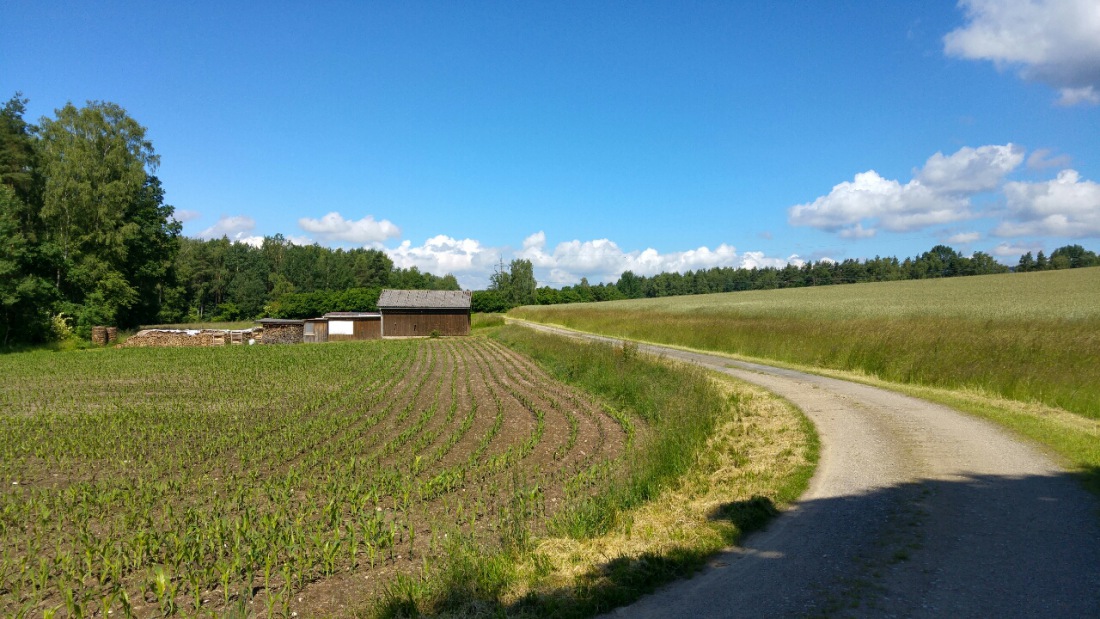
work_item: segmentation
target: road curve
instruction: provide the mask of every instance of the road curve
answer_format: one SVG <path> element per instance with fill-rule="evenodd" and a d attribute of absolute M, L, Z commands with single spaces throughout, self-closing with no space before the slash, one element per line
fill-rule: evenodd
<path fill-rule="evenodd" d="M 771 616 L 964 617 L 1100 617 L 1100 503 L 1042 451 L 994 425 L 943 406 L 869 386 L 717 356 L 643 344 L 640 350 L 704 366 L 764 387 L 799 406 L 817 427 L 822 443 L 820 464 L 804 496 L 765 530 L 745 539 L 742 546 L 722 553 L 699 576 L 672 584 L 610 615 L 627 617 L 748 617 Z M 618 340 L 525 322 L 528 327 L 610 342 Z"/>

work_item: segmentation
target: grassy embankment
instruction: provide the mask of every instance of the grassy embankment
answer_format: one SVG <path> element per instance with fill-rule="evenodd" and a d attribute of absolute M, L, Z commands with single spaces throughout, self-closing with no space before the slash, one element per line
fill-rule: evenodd
<path fill-rule="evenodd" d="M 777 362 L 886 385 L 993 419 L 1052 448 L 1085 476 L 1086 484 L 1100 493 L 1100 267 L 1063 271 L 746 292 L 589 304 L 517 308 L 514 317 L 608 335 Z"/>
<path fill-rule="evenodd" d="M 454 542 L 448 560 L 427 570 L 421 578 L 403 578 L 390 588 L 386 601 L 366 614 L 385 616 L 432 614 L 467 616 L 584 617 L 628 603 L 665 582 L 694 573 L 713 553 L 736 542 L 742 534 L 765 524 L 780 506 L 797 498 L 805 488 L 816 464 L 818 444 L 811 425 L 794 407 L 760 389 L 687 366 L 675 366 L 637 353 L 637 348 L 582 343 L 513 326 L 501 328 L 499 316 L 475 322 L 474 329 L 534 358 L 554 376 L 597 396 L 632 430 L 627 456 L 614 464 L 610 482 L 599 493 L 561 509 L 545 536 L 493 549 Z"/>

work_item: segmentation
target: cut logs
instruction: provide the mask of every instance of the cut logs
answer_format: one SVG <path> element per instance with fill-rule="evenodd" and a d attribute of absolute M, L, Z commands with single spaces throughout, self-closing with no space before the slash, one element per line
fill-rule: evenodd
<path fill-rule="evenodd" d="M 140 331 L 126 340 L 121 346 L 126 347 L 205 347 L 226 345 L 230 343 L 237 344 L 244 344 L 253 341 L 259 342 L 262 338 L 262 329 L 255 328 L 242 330 L 220 330 L 210 329 L 192 330 L 148 329 Z"/>

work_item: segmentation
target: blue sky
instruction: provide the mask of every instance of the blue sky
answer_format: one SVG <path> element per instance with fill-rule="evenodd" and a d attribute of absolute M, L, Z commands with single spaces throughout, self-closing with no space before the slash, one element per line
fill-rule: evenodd
<path fill-rule="evenodd" d="M 466 287 L 482 287 L 498 259 L 531 258 L 541 284 L 612 281 L 626 268 L 640 273 L 728 266 L 782 265 L 789 261 L 916 255 L 941 242 L 967 253 L 981 250 L 1013 265 L 1021 253 L 1076 243 L 1100 250 L 1100 5 L 1093 0 L 929 2 L 666 2 L 228 3 L 69 3 L 8 1 L 0 47 L 0 96 L 23 91 L 32 122 L 70 101 L 105 100 L 120 104 L 145 127 L 162 161 L 158 173 L 187 236 L 235 238 L 249 243 L 278 232 L 300 243 L 384 248 L 398 265 L 456 275 Z"/>

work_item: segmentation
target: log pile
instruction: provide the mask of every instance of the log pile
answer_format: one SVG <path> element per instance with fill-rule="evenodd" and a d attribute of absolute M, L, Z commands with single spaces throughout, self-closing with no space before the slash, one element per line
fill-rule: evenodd
<path fill-rule="evenodd" d="M 121 346 L 126 347 L 205 347 L 226 345 L 230 343 L 246 343 L 250 340 L 259 341 L 262 337 L 262 330 L 257 328 L 238 331 L 207 329 L 198 330 L 148 329 L 140 331 L 126 340 Z M 232 337 L 238 333 L 241 337 Z"/>
<path fill-rule="evenodd" d="M 304 327 L 302 322 L 295 324 L 270 324 L 265 326 L 265 332 L 266 336 L 262 341 L 266 344 L 294 344 L 303 342 L 303 335 Z"/>

